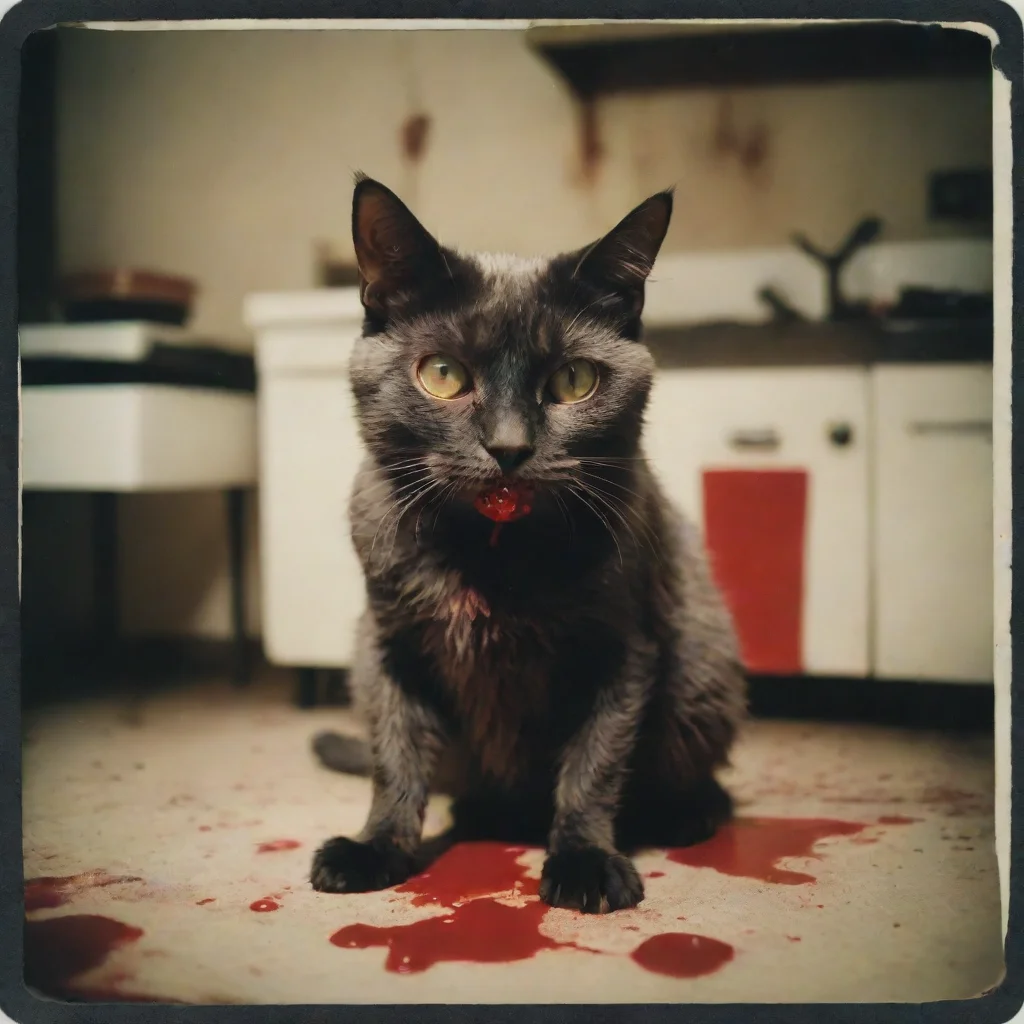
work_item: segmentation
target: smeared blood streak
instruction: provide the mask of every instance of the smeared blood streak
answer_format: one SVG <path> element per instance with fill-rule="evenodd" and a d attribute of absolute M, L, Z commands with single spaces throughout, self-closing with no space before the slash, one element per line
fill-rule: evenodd
<path fill-rule="evenodd" d="M 277 902 L 271 899 L 261 899 L 251 903 L 249 909 L 255 912 L 269 912 L 278 910 L 280 906 Z"/>
<path fill-rule="evenodd" d="M 201 906 L 209 904 L 215 902 L 215 898 L 206 898 L 201 900 L 197 901 L 196 905 Z"/>
<path fill-rule="evenodd" d="M 885 825 L 898 825 L 909 824 L 921 821 L 922 819 L 898 815 L 887 815 L 879 818 L 877 823 Z"/>
<path fill-rule="evenodd" d="M 261 843 L 257 847 L 257 853 L 263 853 L 283 851 L 295 849 L 300 847 L 301 843 L 292 839 L 280 839 Z"/>
<path fill-rule="evenodd" d="M 827 819 L 739 818 L 720 828 L 713 838 L 698 845 L 669 851 L 668 858 L 675 863 L 696 867 L 707 867 L 726 875 L 751 878 L 775 884 L 796 885 L 812 883 L 816 880 L 812 875 L 779 867 L 778 862 L 787 858 L 821 858 L 813 849 L 819 841 L 829 837 L 855 835 L 863 831 L 868 824 Z"/>
<path fill-rule="evenodd" d="M 46 994 L 58 997 L 75 994 L 71 981 L 76 976 L 100 966 L 114 950 L 139 939 L 143 934 L 142 930 L 101 915 L 71 915 L 26 922 L 24 934 L 25 981 L 30 986 Z"/>
<path fill-rule="evenodd" d="M 93 871 L 69 876 L 43 876 L 25 880 L 24 896 L 26 912 L 61 906 L 85 890 L 118 884 L 142 882 L 143 878 L 136 876 L 111 876 L 102 871 Z"/>
<path fill-rule="evenodd" d="M 349 949 L 386 948 L 385 969 L 392 973 L 409 974 L 421 972 L 440 962 L 504 963 L 529 959 L 541 951 L 564 948 L 599 953 L 542 935 L 539 928 L 550 908 L 538 898 L 539 881 L 526 875 L 527 868 L 516 862 L 526 849 L 490 842 L 456 844 L 422 873 L 396 888 L 396 892 L 412 894 L 412 906 L 449 907 L 445 914 L 408 924 L 386 927 L 356 924 L 342 928 L 329 937 L 332 945 Z M 670 934 L 647 940 L 633 955 L 637 963 L 646 969 L 678 977 L 691 977 L 712 972 L 732 958 L 732 947 L 705 937 Z M 506 899 L 518 900 L 514 905 L 497 901 Z"/>
<path fill-rule="evenodd" d="M 644 876 L 648 879 L 655 879 L 659 878 L 664 877 L 665 873 L 661 871 L 651 871 Z"/>
<path fill-rule="evenodd" d="M 692 978 L 712 973 L 733 959 L 735 952 L 732 946 L 709 937 L 682 933 L 665 933 L 646 940 L 631 954 L 631 958 L 640 966 L 652 972 L 678 978 Z"/>

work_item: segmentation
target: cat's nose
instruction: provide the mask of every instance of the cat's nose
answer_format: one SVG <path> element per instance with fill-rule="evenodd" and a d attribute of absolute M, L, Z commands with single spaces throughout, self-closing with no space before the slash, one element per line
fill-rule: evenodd
<path fill-rule="evenodd" d="M 525 462 L 533 454 L 534 450 L 531 446 L 522 445 L 518 446 L 489 446 L 485 449 L 496 461 L 503 474 L 511 473 Z"/>

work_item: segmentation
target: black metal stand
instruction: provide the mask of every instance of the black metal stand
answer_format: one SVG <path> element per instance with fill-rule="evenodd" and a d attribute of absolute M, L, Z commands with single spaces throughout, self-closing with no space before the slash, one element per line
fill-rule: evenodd
<path fill-rule="evenodd" d="M 233 680 L 236 685 L 244 685 L 250 681 L 249 653 L 246 634 L 245 577 L 244 571 L 245 555 L 245 535 L 246 491 L 241 488 L 234 488 L 227 491 L 229 558 L 231 585 L 231 606 L 233 649 Z"/>
<path fill-rule="evenodd" d="M 93 498 L 92 544 L 93 548 L 93 579 L 95 610 L 95 626 L 100 658 L 104 666 L 108 666 L 114 658 L 120 633 L 119 572 L 118 559 L 118 494 L 114 492 L 97 492 Z"/>

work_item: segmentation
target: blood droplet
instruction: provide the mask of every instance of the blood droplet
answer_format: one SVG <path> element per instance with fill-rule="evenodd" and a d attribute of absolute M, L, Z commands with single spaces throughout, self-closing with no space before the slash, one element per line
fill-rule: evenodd
<path fill-rule="evenodd" d="M 280 906 L 277 902 L 268 898 L 255 901 L 251 903 L 249 909 L 255 912 L 269 912 L 278 910 Z"/>
<path fill-rule="evenodd" d="M 736 950 L 730 945 L 709 937 L 684 933 L 665 933 L 648 938 L 630 956 L 638 965 L 652 972 L 678 978 L 693 978 L 712 973 L 733 959 Z"/>
<path fill-rule="evenodd" d="M 299 848 L 302 844 L 298 841 L 293 839 L 279 839 L 260 843 L 257 847 L 257 853 L 264 853 L 291 850 Z"/>

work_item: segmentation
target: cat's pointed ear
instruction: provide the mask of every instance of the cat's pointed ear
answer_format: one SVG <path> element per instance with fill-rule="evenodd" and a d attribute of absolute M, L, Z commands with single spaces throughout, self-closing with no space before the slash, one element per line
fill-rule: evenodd
<path fill-rule="evenodd" d="M 380 183 L 361 174 L 356 177 L 352 215 L 353 240 L 360 279 L 361 300 L 368 313 L 382 318 L 397 312 L 434 290 L 447 275 L 445 260 L 439 244 L 392 191 Z"/>
<path fill-rule="evenodd" d="M 638 315 L 643 305 L 645 284 L 667 232 L 673 207 L 673 190 L 666 190 L 647 199 L 632 211 L 600 240 L 582 252 L 573 277 L 585 279 L 598 288 L 623 297 L 629 302 L 634 313 Z"/>

